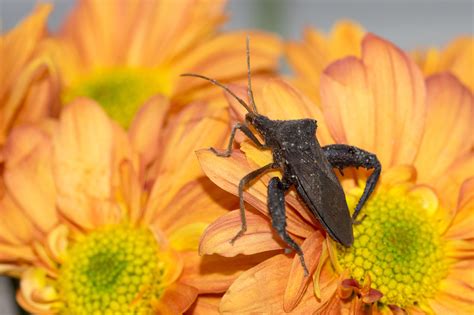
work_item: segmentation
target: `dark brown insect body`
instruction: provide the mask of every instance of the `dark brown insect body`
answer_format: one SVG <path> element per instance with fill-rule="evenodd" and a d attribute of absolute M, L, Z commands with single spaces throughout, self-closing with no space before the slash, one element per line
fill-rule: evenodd
<path fill-rule="evenodd" d="M 247 40 L 248 92 L 252 108 L 224 85 L 214 80 L 198 74 L 182 74 L 186 76 L 193 76 L 207 80 L 221 87 L 239 101 L 248 111 L 245 117 L 245 123 L 238 123 L 233 127 L 229 143 L 226 151 L 222 153 L 210 148 L 218 156 L 226 157 L 230 156 L 234 137 L 238 128 L 260 148 L 268 148 L 272 150 L 273 162 L 244 176 L 239 183 L 239 192 L 242 227 L 238 234 L 231 240 L 231 244 L 245 233 L 247 227 L 244 206 L 243 191 L 247 184 L 271 169 L 280 169 L 283 174 L 282 178 L 273 177 L 268 184 L 268 207 L 272 220 L 272 224 L 284 242 L 298 253 L 306 275 L 308 274 L 303 254 L 299 246 L 288 234 L 286 230 L 285 199 L 285 192 L 293 185 L 309 210 L 320 222 L 329 235 L 338 242 L 345 246 L 351 246 L 353 242 L 353 223 L 364 204 L 374 189 L 381 170 L 381 165 L 375 155 L 361 149 L 348 145 L 338 144 L 321 147 L 316 137 L 317 122 L 312 119 L 286 120 L 272 120 L 265 116 L 258 114 L 251 89 L 249 52 Z M 332 168 L 341 169 L 348 166 L 363 167 L 374 170 L 368 180 L 363 194 L 352 216 L 350 215 L 343 190 Z M 250 129 L 250 124 L 260 133 L 264 140 L 263 145 Z"/>

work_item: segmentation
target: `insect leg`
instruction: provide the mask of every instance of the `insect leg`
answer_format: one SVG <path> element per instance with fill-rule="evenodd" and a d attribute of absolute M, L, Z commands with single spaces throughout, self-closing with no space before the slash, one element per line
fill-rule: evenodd
<path fill-rule="evenodd" d="M 304 259 L 304 255 L 301 249 L 297 243 L 289 236 L 286 230 L 285 197 L 285 192 L 288 188 L 288 185 L 284 185 L 281 180 L 277 177 L 273 177 L 270 181 L 268 187 L 268 206 L 272 221 L 272 225 L 276 230 L 283 241 L 291 247 L 299 256 L 302 267 L 303 267 L 305 276 L 308 276 L 308 271 Z"/>
<path fill-rule="evenodd" d="M 241 123 L 237 123 L 232 129 L 229 142 L 226 151 L 222 153 L 218 152 L 215 148 L 211 147 L 211 151 L 218 156 L 223 157 L 229 157 L 231 154 L 232 146 L 235 136 L 236 131 L 239 129 L 249 138 L 260 148 L 265 148 L 265 145 L 261 144 L 260 142 L 248 127 L 247 125 Z"/>
<path fill-rule="evenodd" d="M 352 217 L 354 222 L 361 209 L 373 191 L 375 187 L 381 172 L 381 165 L 375 154 L 366 151 L 356 147 L 342 144 L 335 144 L 333 145 L 329 145 L 322 148 L 325 154 L 332 166 L 340 170 L 345 167 L 351 166 L 358 167 L 363 167 L 367 169 L 373 169 L 372 173 L 367 180 L 365 189 L 357 205 Z"/>
<path fill-rule="evenodd" d="M 244 234 L 247 229 L 243 193 L 245 187 L 248 183 L 257 178 L 270 169 L 275 167 L 274 163 L 270 163 L 258 169 L 253 171 L 245 176 L 240 180 L 238 189 L 239 199 L 240 210 L 241 222 L 241 230 L 234 236 L 230 242 L 232 244 L 240 237 Z"/>

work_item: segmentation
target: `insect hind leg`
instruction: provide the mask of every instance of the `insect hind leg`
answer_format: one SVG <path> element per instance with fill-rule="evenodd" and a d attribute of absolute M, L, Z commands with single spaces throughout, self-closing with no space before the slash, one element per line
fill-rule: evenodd
<path fill-rule="evenodd" d="M 288 234 L 286 230 L 286 222 L 285 199 L 285 192 L 287 189 L 278 177 L 273 177 L 270 181 L 268 187 L 268 206 L 272 221 L 272 225 L 276 230 L 283 241 L 293 249 L 299 256 L 302 267 L 303 267 L 305 276 L 308 276 L 308 270 L 305 263 L 304 256 L 303 252 L 299 246 Z"/>
<path fill-rule="evenodd" d="M 363 167 L 367 169 L 373 169 L 372 173 L 367 180 L 365 189 L 356 207 L 352 217 L 353 223 L 357 223 L 356 219 L 361 209 L 375 188 L 377 182 L 381 172 L 381 165 L 376 155 L 356 147 L 342 144 L 335 144 L 322 147 L 324 153 L 328 160 L 334 168 L 340 169 L 351 166 L 356 167 Z"/>

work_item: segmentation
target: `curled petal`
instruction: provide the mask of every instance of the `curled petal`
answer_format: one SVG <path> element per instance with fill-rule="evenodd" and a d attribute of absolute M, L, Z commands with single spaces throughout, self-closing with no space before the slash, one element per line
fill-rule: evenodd
<path fill-rule="evenodd" d="M 51 284 L 51 279 L 48 278 L 44 270 L 36 268 L 30 268 L 22 274 L 20 285 L 20 289 L 17 295 L 17 298 L 21 306 L 28 311 L 35 313 L 43 313 L 52 312 L 59 297 L 58 293 L 55 288 Z"/>
<path fill-rule="evenodd" d="M 240 215 L 240 210 L 234 210 L 223 216 L 218 219 L 208 227 L 202 236 L 198 252 L 202 255 L 218 254 L 223 256 L 230 257 L 240 254 L 248 255 L 273 250 L 282 249 L 283 247 L 280 241 L 278 241 L 278 236 L 274 233 L 269 221 L 261 216 L 248 211 L 246 212 L 247 224 L 247 231 L 232 244 L 230 242 L 240 230 L 242 225 Z"/>
<path fill-rule="evenodd" d="M 47 239 L 47 243 L 48 249 L 51 254 L 52 258 L 53 258 L 57 261 L 62 263 L 65 256 L 69 241 L 68 239 L 69 233 L 67 226 L 63 225 L 59 225 L 50 232 Z"/>

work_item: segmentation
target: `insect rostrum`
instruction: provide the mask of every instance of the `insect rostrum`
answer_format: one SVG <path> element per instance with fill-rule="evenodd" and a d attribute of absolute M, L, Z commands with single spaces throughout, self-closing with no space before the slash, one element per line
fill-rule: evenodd
<path fill-rule="evenodd" d="M 241 179 L 238 190 L 240 201 L 241 229 L 230 242 L 234 243 L 247 230 L 243 193 L 247 184 L 272 169 L 279 169 L 283 174 L 282 178 L 274 177 L 268 182 L 268 209 L 271 216 L 273 226 L 283 241 L 299 255 L 306 276 L 308 274 L 303 253 L 299 246 L 288 234 L 286 230 L 285 193 L 291 186 L 295 187 L 298 194 L 309 210 L 320 222 L 328 234 L 335 240 L 345 246 L 351 246 L 353 242 L 353 225 L 361 209 L 374 189 L 381 171 L 381 165 L 375 155 L 356 147 L 342 144 L 337 144 L 321 147 L 316 137 L 317 121 L 312 119 L 284 120 L 272 120 L 265 116 L 258 113 L 253 96 L 251 85 L 249 43 L 247 38 L 248 93 L 251 106 L 246 103 L 223 84 L 217 81 L 199 74 L 182 74 L 182 76 L 192 76 L 207 80 L 222 88 L 236 99 L 248 112 L 245 117 L 245 122 L 237 123 L 232 129 L 229 143 L 225 152 L 219 152 L 213 148 L 210 149 L 218 156 L 227 157 L 231 155 L 232 146 L 236 131 L 240 130 L 259 148 L 272 150 L 273 162 L 249 173 Z M 362 167 L 373 170 L 367 181 L 364 191 L 351 218 L 345 198 L 344 192 L 332 168 L 342 169 L 349 166 Z M 253 126 L 263 138 L 264 144 L 260 142 L 249 127 Z"/>

